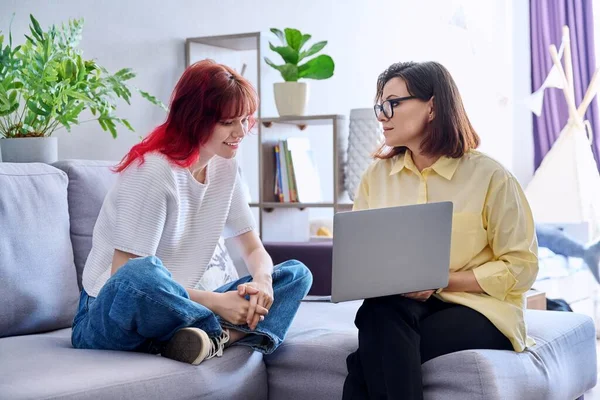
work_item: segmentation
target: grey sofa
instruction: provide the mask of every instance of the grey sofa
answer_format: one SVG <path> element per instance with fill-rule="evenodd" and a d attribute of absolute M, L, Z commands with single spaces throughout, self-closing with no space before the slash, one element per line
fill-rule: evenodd
<path fill-rule="evenodd" d="M 339 399 L 346 372 L 345 357 L 357 347 L 357 334 L 352 322 L 359 303 L 354 302 L 335 305 L 323 302 L 307 302 L 303 303 L 285 342 L 273 355 L 263 356 L 242 347 L 231 347 L 222 358 L 211 359 L 197 367 L 146 354 L 72 349 L 70 341 L 70 324 L 77 305 L 81 272 L 91 245 L 92 230 L 104 196 L 114 180 L 106 162 L 72 161 L 54 165 L 0 163 L 0 355 L 0 399 L 38 399 L 43 398 L 84 399 Z M 579 314 L 544 311 L 528 311 L 526 319 L 538 345 L 522 354 L 500 351 L 466 351 L 440 357 L 423 364 L 426 399 L 446 400 L 544 399 L 573 400 L 596 385 L 596 340 L 594 326 L 590 318 Z M 329 268 L 325 260 L 318 266 L 309 253 L 310 246 L 294 246 L 268 245 L 275 256 L 305 260 L 315 276 Z"/>

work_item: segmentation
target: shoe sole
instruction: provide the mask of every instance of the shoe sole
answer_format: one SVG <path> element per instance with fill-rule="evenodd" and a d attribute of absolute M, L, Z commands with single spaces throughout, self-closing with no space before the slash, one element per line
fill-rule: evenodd
<path fill-rule="evenodd" d="M 200 364 L 208 355 L 210 344 L 210 340 L 207 334 L 202 330 L 195 328 L 183 328 L 176 332 L 172 338 L 169 341 L 162 355 L 167 358 L 182 362 L 188 363 L 194 365 Z"/>

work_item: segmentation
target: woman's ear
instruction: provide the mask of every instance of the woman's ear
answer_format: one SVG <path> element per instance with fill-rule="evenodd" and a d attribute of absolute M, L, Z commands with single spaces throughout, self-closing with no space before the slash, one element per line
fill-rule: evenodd
<path fill-rule="evenodd" d="M 432 122 L 435 118 L 435 106 L 434 97 L 432 96 L 428 102 L 429 111 L 428 118 L 428 122 Z"/>

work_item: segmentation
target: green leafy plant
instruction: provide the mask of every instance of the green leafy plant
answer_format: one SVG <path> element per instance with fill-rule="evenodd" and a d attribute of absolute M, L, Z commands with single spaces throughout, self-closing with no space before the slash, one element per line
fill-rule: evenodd
<path fill-rule="evenodd" d="M 286 82 L 294 82 L 300 79 L 313 79 L 320 80 L 330 78 L 334 73 L 335 64 L 331 57 L 323 54 L 308 60 L 302 64 L 299 64 L 309 57 L 314 55 L 323 49 L 326 45 L 328 41 L 323 41 L 315 43 L 307 50 L 303 50 L 304 45 L 311 39 L 311 35 L 305 34 L 296 29 L 287 28 L 283 31 L 272 27 L 271 32 L 275 34 L 280 40 L 283 45 L 277 47 L 270 43 L 270 49 L 279 54 L 283 59 L 285 64 L 281 65 L 277 65 L 269 59 L 265 57 L 265 62 L 270 66 L 279 71 Z"/>
<path fill-rule="evenodd" d="M 130 104 L 132 89 L 153 104 L 166 108 L 157 98 L 137 88 L 128 85 L 127 82 L 136 76 L 129 67 L 112 74 L 92 60 L 85 60 L 78 46 L 82 36 L 83 19 L 70 20 L 59 28 L 52 26 L 46 31 L 42 29 L 38 21 L 30 14 L 30 35 L 25 35 L 25 43 L 13 48 L 13 38 L 9 27 L 8 43 L 4 46 L 4 35 L 0 35 L 0 136 L 5 138 L 50 136 L 56 129 L 63 127 L 70 131 L 72 126 L 89 121 L 97 121 L 104 131 L 110 131 L 113 137 L 117 137 L 117 122 L 133 132 L 135 130 L 127 120 L 117 117 L 114 113 L 117 107 L 117 100 L 121 99 Z M 79 117 L 84 110 L 90 110 L 90 120 L 80 122 Z"/>

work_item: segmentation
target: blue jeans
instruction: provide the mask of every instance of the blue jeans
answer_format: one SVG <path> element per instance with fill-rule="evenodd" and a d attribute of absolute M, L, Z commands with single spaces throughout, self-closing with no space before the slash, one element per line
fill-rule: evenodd
<path fill-rule="evenodd" d="M 273 274 L 274 303 L 265 319 L 252 331 L 245 325 L 241 326 L 230 324 L 204 306 L 191 300 L 184 287 L 173 280 L 171 274 L 157 257 L 134 258 L 121 267 L 105 284 L 96 298 L 90 296 L 83 290 L 80 297 L 79 307 L 73 322 L 72 347 L 86 349 L 103 349 L 144 352 L 158 354 L 175 332 L 184 327 L 196 327 L 205 331 L 209 337 L 220 337 L 223 326 L 248 333 L 248 335 L 234 344 L 247 346 L 266 354 L 271 353 L 282 343 L 302 300 L 312 286 L 312 274 L 302 263 L 294 260 L 285 262 L 275 267 Z M 247 276 L 223 286 L 214 291 L 223 292 L 236 290 L 239 284 L 250 282 L 253 277 Z"/>

